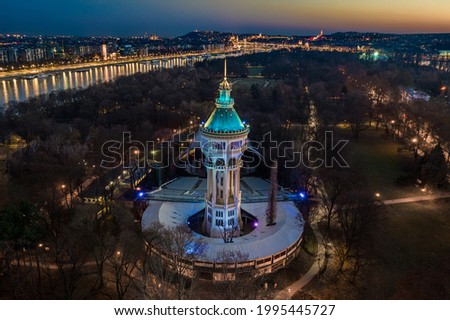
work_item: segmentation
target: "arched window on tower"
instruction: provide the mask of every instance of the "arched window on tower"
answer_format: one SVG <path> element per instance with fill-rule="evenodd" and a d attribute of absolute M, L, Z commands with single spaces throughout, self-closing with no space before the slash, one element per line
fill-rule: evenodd
<path fill-rule="evenodd" d="M 216 161 L 216 166 L 224 166 L 225 164 L 225 163 L 224 159 L 220 158 L 219 157 Z"/>
<path fill-rule="evenodd" d="M 229 162 L 228 165 L 231 166 L 235 166 L 237 162 L 237 159 L 235 158 L 231 158 L 230 160 L 229 158 Z"/>

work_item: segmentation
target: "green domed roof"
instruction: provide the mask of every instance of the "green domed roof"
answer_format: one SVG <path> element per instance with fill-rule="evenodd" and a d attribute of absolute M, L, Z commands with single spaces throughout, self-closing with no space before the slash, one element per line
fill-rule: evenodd
<path fill-rule="evenodd" d="M 242 133 L 249 130 L 247 126 L 243 123 L 233 106 L 235 101 L 230 97 L 231 89 L 231 85 L 228 83 L 226 75 L 226 61 L 225 59 L 224 68 L 224 78 L 219 87 L 219 96 L 216 100 L 216 107 L 202 128 L 202 131 L 210 133 L 220 134 L 221 133 L 227 134 L 234 133 Z"/>
<path fill-rule="evenodd" d="M 232 133 L 243 132 L 248 128 L 244 125 L 236 111 L 233 107 L 228 107 L 224 108 L 220 107 L 215 109 L 205 124 L 203 128 L 204 131 L 216 133 Z"/>

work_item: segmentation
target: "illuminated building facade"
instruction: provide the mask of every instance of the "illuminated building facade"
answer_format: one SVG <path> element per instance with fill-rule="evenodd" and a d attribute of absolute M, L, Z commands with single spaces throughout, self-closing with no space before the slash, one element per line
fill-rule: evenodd
<path fill-rule="evenodd" d="M 228 233 L 238 237 L 242 224 L 241 209 L 240 170 L 242 163 L 241 157 L 246 147 L 249 128 L 240 118 L 234 108 L 234 100 L 230 97 L 231 87 L 227 79 L 225 62 L 224 78 L 219 87 L 219 96 L 216 100 L 216 107 L 204 125 L 200 128 L 202 151 L 205 157 L 204 163 L 207 170 L 207 190 L 205 196 L 205 217 L 203 223 L 203 231 L 211 237 L 222 237 Z"/>

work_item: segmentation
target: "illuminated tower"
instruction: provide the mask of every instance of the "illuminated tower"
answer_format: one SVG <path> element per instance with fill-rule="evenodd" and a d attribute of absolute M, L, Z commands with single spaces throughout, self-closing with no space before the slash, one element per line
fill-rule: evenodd
<path fill-rule="evenodd" d="M 203 231 L 212 237 L 229 237 L 225 234 L 239 236 L 239 232 L 242 226 L 241 212 L 240 169 L 242 165 L 241 157 L 246 148 L 246 144 L 249 131 L 249 127 L 243 123 L 234 108 L 234 100 L 230 97 L 231 87 L 227 80 L 225 59 L 224 68 L 224 78 L 219 87 L 219 96 L 216 100 L 216 107 L 204 125 L 200 128 L 202 151 L 205 157 L 204 163 L 207 170 L 207 191 L 205 195 L 205 217 L 203 223 Z"/>

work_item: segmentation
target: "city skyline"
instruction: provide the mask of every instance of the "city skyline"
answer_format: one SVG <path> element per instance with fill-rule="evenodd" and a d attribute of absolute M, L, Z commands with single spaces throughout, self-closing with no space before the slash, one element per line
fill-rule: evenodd
<path fill-rule="evenodd" d="M 328 33 L 354 31 L 363 32 L 396 33 L 443 33 L 450 32 L 450 7 L 445 6 L 445 0 L 431 0 L 424 6 L 419 0 L 390 2 L 383 0 L 373 3 L 361 2 L 354 0 L 348 0 L 343 4 L 337 4 L 331 0 L 322 0 L 311 3 L 304 1 L 282 0 L 274 4 L 266 0 L 250 0 L 243 2 L 231 0 L 225 2 L 198 0 L 194 0 L 187 3 L 180 0 L 169 0 L 162 3 L 155 1 L 132 0 L 125 2 L 121 0 L 95 0 L 91 1 L 81 0 L 71 0 L 63 3 L 53 0 L 49 0 L 43 5 L 41 1 L 27 0 L 21 3 L 9 2 L 3 5 L 3 10 L 9 14 L 0 21 L 0 33 L 14 33 L 32 35 L 49 35 L 102 36 L 110 35 L 121 36 L 141 35 L 145 33 L 166 36 L 179 36 L 195 29 L 206 30 L 218 30 L 237 33 L 254 33 L 300 35 L 311 35 L 322 29 Z"/>

